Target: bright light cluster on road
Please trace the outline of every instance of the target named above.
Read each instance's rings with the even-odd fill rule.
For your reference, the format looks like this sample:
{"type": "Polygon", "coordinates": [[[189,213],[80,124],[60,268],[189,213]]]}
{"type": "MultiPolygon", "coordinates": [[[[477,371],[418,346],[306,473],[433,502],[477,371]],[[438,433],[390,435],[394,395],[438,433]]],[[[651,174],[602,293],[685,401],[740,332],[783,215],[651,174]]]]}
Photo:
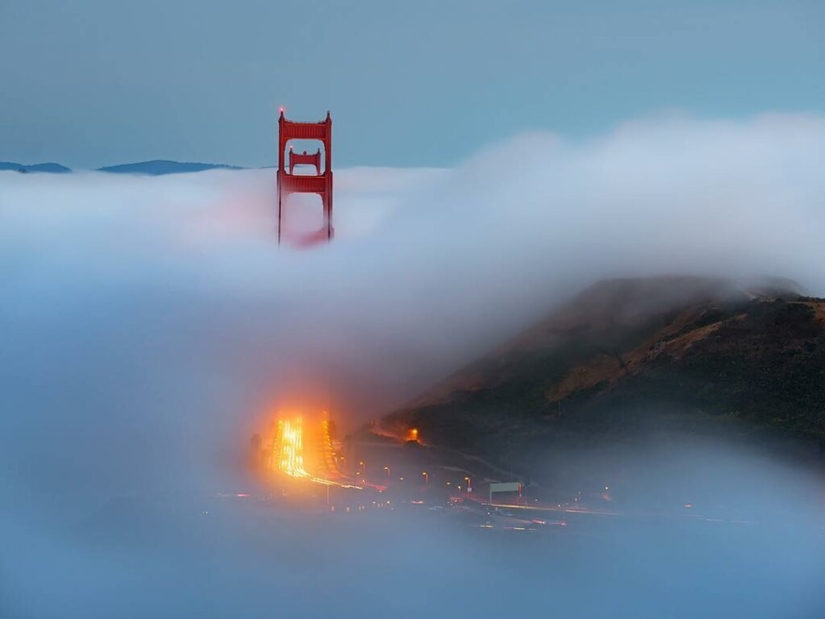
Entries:
{"type": "Polygon", "coordinates": [[[304,456],[303,423],[301,416],[292,419],[278,420],[278,434],[275,444],[275,448],[278,452],[276,456],[279,470],[291,476],[298,477],[311,477],[304,467],[304,456]]]}
{"type": "Polygon", "coordinates": [[[310,423],[305,424],[302,415],[283,417],[277,421],[277,429],[270,460],[271,468],[290,476],[325,485],[360,489],[360,486],[339,481],[340,477],[336,466],[328,419],[325,412],[324,417],[317,427],[310,423]],[[320,472],[316,470],[322,462],[325,466],[320,472]],[[318,430],[320,430],[320,442],[318,438],[318,430]]]}

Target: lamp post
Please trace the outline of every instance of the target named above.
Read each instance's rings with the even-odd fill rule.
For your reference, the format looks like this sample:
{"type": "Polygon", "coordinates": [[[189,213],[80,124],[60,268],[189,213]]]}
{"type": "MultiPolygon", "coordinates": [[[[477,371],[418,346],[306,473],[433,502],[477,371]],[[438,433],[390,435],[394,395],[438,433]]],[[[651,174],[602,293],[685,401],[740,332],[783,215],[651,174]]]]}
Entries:
{"type": "Polygon", "coordinates": [[[427,472],[422,472],[422,474],[425,478],[425,485],[429,486],[428,485],[429,481],[429,476],[427,472]]]}
{"type": "Polygon", "coordinates": [[[391,467],[387,466],[383,466],[384,469],[387,473],[387,477],[389,481],[391,474],[391,467]]]}
{"type": "Polygon", "coordinates": [[[464,479],[466,482],[467,493],[469,494],[471,491],[471,481],[470,477],[464,477],[464,479]]]}

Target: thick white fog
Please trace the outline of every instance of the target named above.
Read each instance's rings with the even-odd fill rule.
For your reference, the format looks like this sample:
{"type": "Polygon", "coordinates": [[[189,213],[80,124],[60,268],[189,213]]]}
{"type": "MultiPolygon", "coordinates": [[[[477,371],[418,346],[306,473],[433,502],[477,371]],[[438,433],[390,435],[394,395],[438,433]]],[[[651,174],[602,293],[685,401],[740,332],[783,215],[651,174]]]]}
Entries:
{"type": "MultiPolygon", "coordinates": [[[[608,134],[576,143],[551,134],[522,134],[479,153],[452,169],[336,169],[335,242],[308,251],[275,244],[275,170],[223,171],[155,177],[79,172],[68,175],[0,173],[0,545],[0,615],[13,617],[312,616],[405,616],[441,610],[583,612],[583,616],[652,616],[668,604],[659,570],[625,573],[610,561],[659,565],[637,530],[592,573],[586,560],[544,572],[539,555],[511,563],[513,549],[452,538],[438,529],[423,540],[381,530],[374,540],[349,531],[339,546],[318,523],[281,523],[230,511],[208,532],[188,522],[184,506],[155,511],[128,540],[95,524],[85,537],[76,530],[114,500],[152,501],[238,490],[247,482],[238,463],[250,436],[272,409],[287,402],[327,408],[347,429],[403,403],[433,382],[524,327],[597,278],[678,273],[743,277],[765,274],[792,278],[816,296],[825,293],[825,119],[818,116],[771,115],[740,122],[663,117],[629,123],[608,134]],[[514,601],[483,605],[491,577],[518,593],[514,601]],[[599,604],[592,583],[601,582],[617,600],[613,615],[599,604]],[[544,598],[550,573],[556,581],[558,609],[544,598]],[[633,606],[647,589],[652,606],[633,606]],[[301,542],[283,532],[297,526],[301,542]],[[509,557],[498,570],[499,553],[509,557]]],[[[814,581],[823,571],[802,537],[771,538],[771,553],[714,533],[705,541],[727,553],[716,568],[725,570],[775,557],[744,584],[765,594],[742,615],[739,597],[716,597],[718,608],[691,616],[776,616],[789,590],[797,594],[789,609],[822,609],[814,581]],[[778,582],[775,596],[763,583],[778,582]]],[[[674,553],[700,552],[678,541],[674,553]]],[[[762,473],[780,487],[783,474],[762,473]]],[[[705,573],[697,553],[690,568],[705,573]]]]}

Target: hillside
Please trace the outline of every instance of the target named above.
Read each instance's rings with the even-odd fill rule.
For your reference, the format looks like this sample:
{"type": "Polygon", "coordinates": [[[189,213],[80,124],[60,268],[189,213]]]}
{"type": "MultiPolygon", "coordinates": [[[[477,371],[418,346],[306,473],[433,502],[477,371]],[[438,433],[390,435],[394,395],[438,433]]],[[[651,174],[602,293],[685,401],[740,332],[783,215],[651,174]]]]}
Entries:
{"type": "Polygon", "coordinates": [[[727,436],[743,442],[825,446],[825,300],[803,297],[797,286],[787,280],[767,280],[746,288],[724,280],[682,277],[602,281],[590,287],[539,324],[439,384],[405,408],[381,420],[381,431],[403,437],[409,427],[417,427],[429,444],[493,458],[514,465],[525,465],[537,453],[638,442],[662,432],[707,436],[727,436]]]}

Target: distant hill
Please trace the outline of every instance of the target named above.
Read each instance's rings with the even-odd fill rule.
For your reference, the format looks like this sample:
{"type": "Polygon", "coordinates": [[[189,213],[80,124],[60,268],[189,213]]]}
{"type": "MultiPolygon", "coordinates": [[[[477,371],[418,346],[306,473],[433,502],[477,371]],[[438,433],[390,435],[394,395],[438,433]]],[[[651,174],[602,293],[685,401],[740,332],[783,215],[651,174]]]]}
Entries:
{"type": "Polygon", "coordinates": [[[725,436],[749,444],[764,443],[808,446],[810,453],[825,453],[825,300],[806,297],[790,280],[768,279],[746,287],[721,279],[674,277],[669,278],[605,280],[590,287],[539,324],[431,389],[416,401],[379,421],[379,431],[401,437],[414,426],[429,444],[527,467],[532,454],[632,442],[663,428],[688,435],[725,436]]]}
{"type": "Polygon", "coordinates": [[[221,164],[216,164],[193,162],[181,162],[166,160],[153,160],[149,161],[110,166],[99,168],[98,171],[112,173],[136,174],[151,175],[160,175],[197,172],[215,169],[242,169],[238,167],[221,164]]]}
{"type": "Polygon", "coordinates": [[[27,165],[14,162],[0,162],[0,170],[10,170],[25,173],[70,173],[72,169],[56,163],[43,163],[31,165],[27,165]]]}
{"type": "MultiPolygon", "coordinates": [[[[234,170],[243,168],[236,166],[196,162],[180,162],[168,160],[153,160],[148,161],[102,167],[97,170],[102,172],[127,174],[160,175],[197,172],[215,169],[227,169],[234,170]]],[[[4,170],[15,171],[23,173],[68,173],[72,172],[71,168],[55,163],[43,163],[28,165],[12,162],[0,162],[0,171],[4,170]]]]}

